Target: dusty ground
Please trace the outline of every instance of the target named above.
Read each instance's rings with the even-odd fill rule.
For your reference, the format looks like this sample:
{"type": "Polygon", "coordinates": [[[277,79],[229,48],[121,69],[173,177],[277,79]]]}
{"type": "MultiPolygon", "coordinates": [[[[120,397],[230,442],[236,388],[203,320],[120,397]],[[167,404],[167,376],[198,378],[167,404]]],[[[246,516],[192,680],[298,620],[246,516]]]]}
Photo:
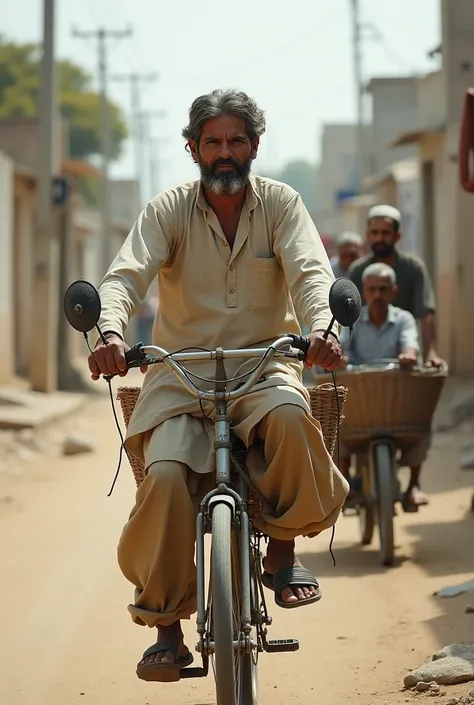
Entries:
{"type": "MultiPolygon", "coordinates": [[[[115,564],[116,541],[133,499],[134,483],[126,460],[114,496],[106,497],[116,464],[118,449],[116,432],[105,396],[91,402],[79,417],[66,420],[54,433],[76,430],[96,438],[97,453],[69,458],[55,457],[54,444],[59,440],[44,433],[43,455],[13,458],[0,469],[0,553],[1,557],[0,606],[1,637],[0,698],[1,705],[133,705],[206,705],[214,703],[212,679],[167,685],[140,683],[133,673],[139,654],[152,642],[152,633],[131,623],[125,608],[132,593],[115,564]]],[[[338,524],[335,544],[337,567],[333,568],[327,549],[329,536],[299,542],[299,552],[306,565],[320,576],[325,599],[317,606],[289,612],[273,609],[272,637],[299,637],[301,648],[297,654],[265,655],[261,658],[261,705],[294,705],[351,703],[393,705],[427,698],[401,691],[405,672],[425,661],[437,649],[452,642],[474,642],[474,614],[465,614],[466,605],[474,605],[474,593],[448,600],[431,596],[436,589],[471,578],[474,564],[474,516],[468,512],[474,473],[458,471],[459,432],[439,435],[426,472],[426,488],[430,493],[432,504],[417,515],[402,515],[396,518],[398,564],[390,571],[379,567],[375,548],[358,548],[356,518],[342,518],[338,524]]],[[[468,685],[450,688],[441,703],[470,689],[468,685]]],[[[191,646],[195,640],[192,622],[187,629],[191,646]]]]}

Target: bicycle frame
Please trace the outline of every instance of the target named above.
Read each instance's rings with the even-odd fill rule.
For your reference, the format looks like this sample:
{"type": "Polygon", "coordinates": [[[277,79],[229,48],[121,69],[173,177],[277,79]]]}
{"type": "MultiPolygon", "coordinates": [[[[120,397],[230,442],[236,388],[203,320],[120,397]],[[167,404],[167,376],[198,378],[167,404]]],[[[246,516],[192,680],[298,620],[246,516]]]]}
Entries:
{"type": "MultiPolygon", "coordinates": [[[[231,422],[228,412],[228,403],[247,394],[261,377],[270,361],[275,356],[302,359],[301,353],[294,353],[280,350],[286,345],[294,345],[294,338],[285,335],[266,348],[231,350],[218,349],[208,352],[194,352],[170,354],[165,350],[156,346],[142,346],[143,354],[153,355],[155,359],[148,362],[163,362],[173,371],[186,389],[194,396],[207,401],[213,401],[217,409],[214,422],[215,436],[214,444],[216,463],[216,486],[202,500],[196,522],[197,613],[197,631],[200,639],[196,650],[201,653],[203,666],[183,669],[180,674],[182,678],[206,677],[209,670],[209,657],[214,651],[214,644],[205,639],[209,613],[206,604],[205,559],[204,537],[210,530],[210,519],[214,505],[222,501],[231,507],[234,523],[238,524],[240,538],[239,547],[239,562],[241,581],[241,639],[233,645],[235,649],[250,652],[255,646],[250,640],[253,612],[252,598],[251,551],[251,524],[246,505],[246,489],[243,485],[243,497],[232,487],[232,468],[233,464],[231,422]],[[202,391],[192,382],[178,363],[210,359],[216,360],[214,391],[202,391]],[[229,391],[227,386],[235,380],[227,379],[224,359],[250,358],[262,358],[253,371],[243,376],[249,377],[239,388],[229,391]]],[[[259,625],[272,623],[266,613],[259,625]]]]}

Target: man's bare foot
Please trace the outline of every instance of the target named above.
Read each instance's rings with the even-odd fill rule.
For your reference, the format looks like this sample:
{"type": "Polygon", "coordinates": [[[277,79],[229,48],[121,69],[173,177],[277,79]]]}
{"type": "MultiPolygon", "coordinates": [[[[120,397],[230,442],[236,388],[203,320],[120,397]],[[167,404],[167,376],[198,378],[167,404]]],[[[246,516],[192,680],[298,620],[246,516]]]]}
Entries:
{"type": "MultiPolygon", "coordinates": [[[[159,626],[158,629],[157,643],[166,643],[176,645],[179,649],[179,657],[182,658],[188,655],[189,651],[187,647],[184,644],[184,638],[180,623],[179,621],[167,627],[159,626]]],[[[174,664],[176,660],[175,652],[170,651],[154,654],[144,658],[139,662],[138,666],[147,665],[160,662],[174,664]]]]}
{"type": "MultiPolygon", "coordinates": [[[[301,563],[295,554],[295,545],[294,541],[283,541],[270,538],[269,541],[266,555],[264,568],[267,573],[274,575],[283,568],[296,567],[294,566],[302,567],[301,563]]],[[[316,587],[310,586],[293,586],[283,588],[280,596],[284,603],[294,603],[305,600],[317,596],[319,591],[316,587]]]]}

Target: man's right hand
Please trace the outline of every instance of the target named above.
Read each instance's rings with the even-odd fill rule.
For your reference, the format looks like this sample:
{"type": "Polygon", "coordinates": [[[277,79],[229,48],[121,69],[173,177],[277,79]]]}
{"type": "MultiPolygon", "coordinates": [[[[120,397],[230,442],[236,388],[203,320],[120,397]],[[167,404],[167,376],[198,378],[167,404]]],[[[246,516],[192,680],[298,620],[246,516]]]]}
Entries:
{"type": "Polygon", "coordinates": [[[400,366],[409,368],[415,366],[417,363],[417,356],[415,352],[409,350],[401,353],[398,357],[398,361],[400,366]]]}
{"type": "Polygon", "coordinates": [[[339,365],[339,369],[341,370],[345,370],[347,367],[349,363],[349,357],[348,355],[344,355],[341,359],[339,365]]]}
{"type": "Polygon", "coordinates": [[[88,362],[92,380],[97,381],[101,375],[116,375],[125,376],[128,370],[126,361],[125,354],[130,348],[118,335],[112,334],[106,334],[107,345],[100,339],[95,347],[93,354],[89,355],[88,362]]]}

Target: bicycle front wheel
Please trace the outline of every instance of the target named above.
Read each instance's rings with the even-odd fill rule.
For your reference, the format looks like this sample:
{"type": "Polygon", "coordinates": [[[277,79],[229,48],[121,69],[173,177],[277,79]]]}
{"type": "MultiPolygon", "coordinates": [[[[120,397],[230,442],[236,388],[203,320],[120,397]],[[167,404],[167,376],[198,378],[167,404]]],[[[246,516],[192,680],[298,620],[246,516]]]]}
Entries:
{"type": "Polygon", "coordinates": [[[232,510],[226,503],[219,503],[214,506],[212,514],[211,582],[212,628],[215,651],[214,655],[215,669],[217,705],[238,705],[237,696],[234,640],[240,635],[235,634],[235,625],[233,615],[232,543],[232,510]]]}

